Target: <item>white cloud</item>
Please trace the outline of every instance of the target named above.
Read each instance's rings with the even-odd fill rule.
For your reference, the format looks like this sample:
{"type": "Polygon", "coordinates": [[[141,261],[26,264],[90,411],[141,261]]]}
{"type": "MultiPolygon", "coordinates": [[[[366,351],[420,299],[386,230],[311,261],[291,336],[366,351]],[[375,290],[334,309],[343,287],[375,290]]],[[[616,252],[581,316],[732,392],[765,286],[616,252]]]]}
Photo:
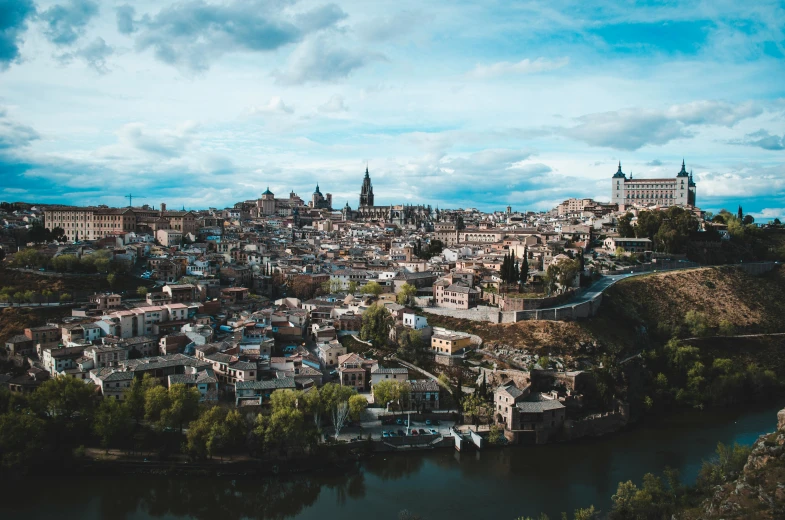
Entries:
{"type": "Polygon", "coordinates": [[[346,78],[355,70],[361,68],[374,61],[386,60],[385,56],[380,53],[368,49],[360,48],[354,49],[337,44],[324,36],[310,39],[299,45],[297,49],[291,54],[285,69],[274,73],[277,81],[282,84],[289,85],[312,83],[332,82],[346,78]]]}
{"type": "Polygon", "coordinates": [[[510,74],[534,74],[559,69],[568,65],[569,61],[569,57],[563,57],[553,60],[541,57],[534,60],[526,59],[516,62],[508,62],[506,61],[485,65],[478,64],[473,70],[469,72],[469,76],[479,78],[486,78],[510,74]]]}
{"type": "Polygon", "coordinates": [[[267,105],[261,106],[252,106],[248,111],[249,115],[266,114],[290,114],[294,113],[294,108],[286,104],[280,96],[275,96],[270,99],[267,105]]]}
{"type": "Polygon", "coordinates": [[[319,106],[318,109],[319,112],[328,113],[335,113],[344,112],[348,111],[348,107],[345,103],[343,96],[335,94],[325,103],[319,106]]]}

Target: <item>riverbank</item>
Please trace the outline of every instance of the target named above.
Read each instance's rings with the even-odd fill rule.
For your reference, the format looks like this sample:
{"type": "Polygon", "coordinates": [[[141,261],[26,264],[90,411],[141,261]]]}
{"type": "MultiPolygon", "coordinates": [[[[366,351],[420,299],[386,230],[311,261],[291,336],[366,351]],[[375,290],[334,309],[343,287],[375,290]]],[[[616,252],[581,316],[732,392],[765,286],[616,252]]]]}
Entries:
{"type": "Polygon", "coordinates": [[[259,477],[137,474],[131,475],[88,475],[60,473],[38,476],[35,481],[8,479],[5,491],[16,500],[0,502],[0,517],[8,520],[50,518],[97,520],[108,517],[126,517],[142,520],[165,517],[169,520],[215,517],[228,518],[265,518],[310,520],[364,516],[394,520],[403,508],[430,520],[492,517],[507,519],[545,514],[558,519],[560,512],[593,505],[607,512],[619,482],[630,480],[639,484],[645,473],[661,474],[667,465],[681,471],[683,483],[694,483],[703,460],[711,457],[718,442],[751,444],[762,434],[774,430],[777,411],[785,405],[783,401],[763,406],[679,413],[649,421],[612,435],[566,443],[456,453],[453,449],[367,455],[353,467],[333,472],[328,466],[322,470],[259,477]]]}

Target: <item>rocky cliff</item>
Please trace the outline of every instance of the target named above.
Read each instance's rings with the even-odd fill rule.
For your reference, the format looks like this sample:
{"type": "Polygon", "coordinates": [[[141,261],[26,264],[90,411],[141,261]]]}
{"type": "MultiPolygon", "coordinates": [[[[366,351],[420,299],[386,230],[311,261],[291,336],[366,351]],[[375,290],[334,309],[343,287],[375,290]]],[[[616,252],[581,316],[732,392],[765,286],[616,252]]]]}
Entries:
{"type": "Polygon", "coordinates": [[[698,511],[690,511],[678,517],[685,520],[694,518],[711,519],[740,519],[775,520],[785,518],[785,408],[778,413],[777,431],[760,437],[755,443],[743,469],[736,479],[715,487],[711,497],[704,500],[698,511]]]}

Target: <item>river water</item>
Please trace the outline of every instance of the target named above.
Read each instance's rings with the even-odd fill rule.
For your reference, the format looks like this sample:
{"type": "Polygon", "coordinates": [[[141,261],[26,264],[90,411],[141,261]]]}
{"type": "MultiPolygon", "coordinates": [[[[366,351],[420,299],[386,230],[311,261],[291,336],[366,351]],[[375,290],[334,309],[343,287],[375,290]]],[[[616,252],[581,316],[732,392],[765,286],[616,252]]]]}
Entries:
{"type": "Polygon", "coordinates": [[[451,449],[379,455],[367,460],[354,475],[321,475],[274,479],[244,480],[149,477],[145,476],[102,478],[77,477],[39,478],[21,483],[3,483],[4,500],[0,501],[0,518],[7,519],[163,519],[218,518],[222,520],[249,518],[304,519],[362,518],[376,520],[397,520],[399,511],[405,508],[430,520],[499,518],[512,520],[521,516],[544,512],[557,519],[560,512],[593,505],[607,511],[618,481],[632,480],[639,484],[646,472],[660,473],[667,466],[679,469],[685,483],[694,483],[702,461],[713,454],[717,442],[751,444],[758,436],[776,429],[776,414],[785,402],[753,408],[684,413],[652,421],[614,435],[571,443],[458,453],[451,449]]]}

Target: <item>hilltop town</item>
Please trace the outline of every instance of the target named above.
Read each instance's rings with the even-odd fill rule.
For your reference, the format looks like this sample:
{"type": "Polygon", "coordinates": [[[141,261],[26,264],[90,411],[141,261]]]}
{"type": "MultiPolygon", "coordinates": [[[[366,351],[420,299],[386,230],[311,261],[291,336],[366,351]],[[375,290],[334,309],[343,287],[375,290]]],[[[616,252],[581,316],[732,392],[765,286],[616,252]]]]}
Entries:
{"type": "MultiPolygon", "coordinates": [[[[760,225],[741,210],[713,215],[697,207],[697,186],[684,163],[671,179],[634,179],[619,168],[610,178],[610,203],[570,198],[547,212],[498,211],[487,213],[472,209],[440,209],[425,205],[376,205],[369,170],[364,171],[357,207],[333,208],[333,196],[317,187],[307,202],[293,192],[281,199],[268,189],[258,197],[224,209],[188,210],[144,205],[121,208],[12,203],[2,203],[2,278],[0,300],[5,316],[24,311],[30,325],[2,337],[4,370],[0,383],[13,394],[32,397],[41,387],[58,392],[77,384],[88,390],[83,406],[96,395],[104,400],[79,417],[112,425],[95,430],[106,448],[135,446],[124,430],[135,431],[143,424],[169,432],[189,427],[187,454],[196,458],[223,452],[254,452],[368,438],[390,448],[460,444],[541,443],[598,434],[623,427],[630,419],[629,399],[614,392],[606,366],[493,341],[460,328],[437,325],[463,321],[492,324],[575,321],[597,315],[606,289],[622,279],[643,274],[731,263],[751,276],[777,271],[785,253],[780,221],[760,225]],[[227,422],[238,422],[233,439],[218,446],[210,421],[227,422]],[[247,446],[249,435],[260,440],[253,450],[247,446]]],[[[696,312],[688,321],[685,335],[734,334],[734,323],[715,323],[696,312]]],[[[778,378],[752,371],[746,375],[773,389],[778,378]]],[[[588,339],[576,341],[586,353],[598,346],[588,339]]],[[[686,355],[677,344],[666,355],[686,355]]],[[[677,399],[702,399],[699,393],[677,399]]]]}

